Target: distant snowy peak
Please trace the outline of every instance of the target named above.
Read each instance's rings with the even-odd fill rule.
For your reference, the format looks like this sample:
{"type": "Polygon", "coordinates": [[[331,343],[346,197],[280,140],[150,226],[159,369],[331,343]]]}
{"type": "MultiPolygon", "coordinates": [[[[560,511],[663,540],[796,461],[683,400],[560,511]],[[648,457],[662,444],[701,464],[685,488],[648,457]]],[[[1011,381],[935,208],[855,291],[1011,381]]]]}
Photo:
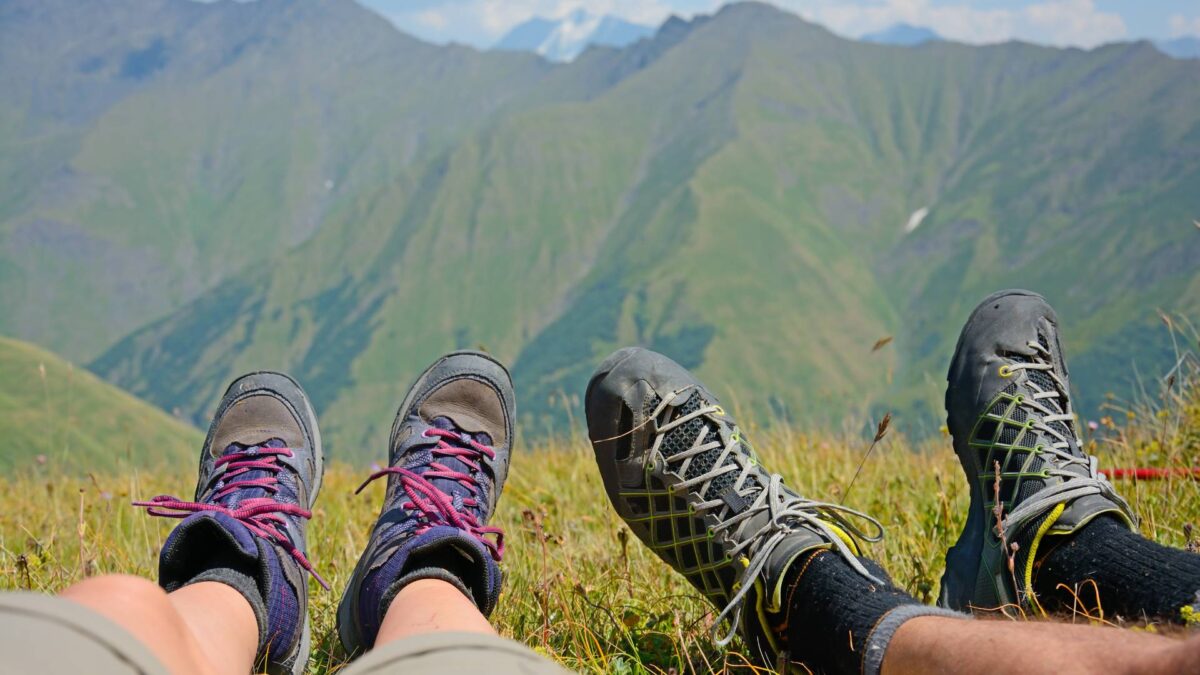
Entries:
{"type": "Polygon", "coordinates": [[[656,28],[629,22],[614,16],[594,16],[579,8],[560,19],[554,20],[537,17],[529,20],[513,28],[493,47],[498,50],[535,52],[552,61],[566,62],[574,59],[588,47],[594,45],[620,48],[654,34],[656,28]]]}
{"type": "Polygon", "coordinates": [[[942,39],[937,33],[927,28],[898,23],[881,31],[866,34],[860,37],[861,41],[883,44],[903,46],[914,46],[933,41],[938,41],[942,39]]]}

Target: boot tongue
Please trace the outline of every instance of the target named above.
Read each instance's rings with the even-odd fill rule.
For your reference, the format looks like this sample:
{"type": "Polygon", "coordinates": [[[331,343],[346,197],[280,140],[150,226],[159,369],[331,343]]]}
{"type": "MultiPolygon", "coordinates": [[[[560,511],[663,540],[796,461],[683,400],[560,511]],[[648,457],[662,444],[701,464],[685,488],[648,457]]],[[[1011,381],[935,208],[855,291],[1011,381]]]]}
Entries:
{"type": "Polygon", "coordinates": [[[489,434],[481,431],[472,433],[468,431],[456,424],[455,420],[447,416],[437,416],[431,422],[432,426],[444,431],[450,431],[458,434],[464,438],[464,443],[468,440],[473,440],[477,443],[490,447],[492,444],[492,440],[489,434]]]}
{"type": "Polygon", "coordinates": [[[489,425],[480,416],[469,410],[454,409],[442,411],[441,415],[433,418],[430,423],[435,427],[460,433],[467,433],[471,435],[479,442],[480,437],[486,438],[486,445],[491,446],[493,441],[490,435],[485,432],[489,425]]]}

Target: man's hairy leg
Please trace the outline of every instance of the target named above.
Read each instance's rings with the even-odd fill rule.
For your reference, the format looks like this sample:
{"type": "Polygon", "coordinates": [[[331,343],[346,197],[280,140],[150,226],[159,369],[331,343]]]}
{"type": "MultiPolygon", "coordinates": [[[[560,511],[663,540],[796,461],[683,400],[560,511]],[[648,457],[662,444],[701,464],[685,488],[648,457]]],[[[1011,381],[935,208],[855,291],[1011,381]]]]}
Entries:
{"type": "Polygon", "coordinates": [[[1043,622],[1012,622],[996,620],[967,620],[930,616],[915,618],[903,624],[896,632],[884,657],[882,671],[884,675],[943,673],[974,673],[1013,674],[1053,673],[1057,675],[1104,672],[1114,675],[1144,673],[1172,673],[1193,671],[1200,662],[1200,635],[1184,640],[1111,627],[1043,622]]]}

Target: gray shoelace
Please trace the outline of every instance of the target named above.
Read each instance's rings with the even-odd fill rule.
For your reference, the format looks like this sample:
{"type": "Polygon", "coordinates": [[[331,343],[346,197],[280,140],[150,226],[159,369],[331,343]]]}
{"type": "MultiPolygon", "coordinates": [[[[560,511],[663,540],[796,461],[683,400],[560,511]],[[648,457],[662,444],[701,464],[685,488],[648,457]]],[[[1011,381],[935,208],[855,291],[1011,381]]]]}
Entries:
{"type": "Polygon", "coordinates": [[[1084,496],[1101,495],[1113,501],[1135,522],[1132,510],[1124,499],[1118,495],[1105,476],[1099,472],[1097,458],[1090,455],[1075,455],[1071,449],[1082,447],[1082,441],[1073,435],[1070,439],[1054,426],[1054,422],[1060,422],[1063,429],[1073,430],[1074,418],[1063,403],[1067,388],[1059,377],[1050,361],[1050,352],[1035,340],[1026,344],[1037,354],[1032,362],[1010,364],[1008,368],[1012,373],[1021,370],[1043,371],[1056,386],[1047,390],[1028,379],[1025,385],[1035,392],[1031,398],[1027,398],[1020,404],[1036,414],[1037,419],[1032,427],[1054,439],[1050,446],[1039,446],[1034,450],[1050,464],[1045,475],[1064,479],[1059,483],[1045,488],[1015,508],[1001,520],[1006,532],[1014,532],[1056,506],[1084,496]],[[1082,466],[1086,471],[1086,476],[1068,469],[1073,465],[1082,466]],[[1054,399],[1059,410],[1055,411],[1042,402],[1054,399]]]}
{"type": "MultiPolygon", "coordinates": [[[[655,428],[650,455],[661,457],[667,464],[681,464],[680,475],[686,475],[687,460],[717,448],[722,449],[710,470],[677,484],[676,489],[687,490],[700,486],[695,492],[703,499],[713,479],[734,472],[739,474],[732,485],[741,497],[750,500],[749,508],[729,516],[728,504],[722,499],[711,499],[692,505],[697,513],[716,510],[717,524],[711,528],[714,534],[727,531],[730,539],[736,542],[729,552],[730,557],[736,557],[749,548],[754,548],[736,585],[736,592],[717,616],[712,628],[712,639],[719,648],[731,642],[739,627],[746,597],[763,572],[772,553],[779,544],[797,529],[806,527],[821,534],[855,570],[875,583],[884,584],[864,567],[847,544],[828,523],[833,522],[845,532],[869,542],[879,541],[883,536],[883,528],[879,521],[862,512],[842,505],[805,499],[785,490],[780,474],[770,474],[768,485],[746,484],[756,465],[739,461],[740,432],[735,426],[724,446],[718,436],[710,440],[711,426],[705,424],[689,449],[664,458],[660,448],[668,432],[696,418],[704,417],[717,425],[716,416],[724,416],[724,411],[718,405],[707,405],[655,428]],[[765,510],[769,515],[767,522],[754,531],[749,530],[750,521],[765,510]],[[851,521],[850,517],[862,518],[876,531],[869,535],[851,521]],[[718,631],[724,619],[730,619],[730,629],[722,636],[718,631]],[[726,515],[721,517],[722,506],[726,515]]],[[[656,421],[679,395],[696,387],[692,384],[663,398],[650,416],[656,421]]]]}

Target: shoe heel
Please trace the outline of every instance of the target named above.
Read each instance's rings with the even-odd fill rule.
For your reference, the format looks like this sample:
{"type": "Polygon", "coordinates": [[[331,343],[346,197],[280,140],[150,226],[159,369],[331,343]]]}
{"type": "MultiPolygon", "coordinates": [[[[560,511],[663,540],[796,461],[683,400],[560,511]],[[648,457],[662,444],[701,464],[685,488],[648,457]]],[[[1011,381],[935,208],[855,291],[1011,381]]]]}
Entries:
{"type": "Polygon", "coordinates": [[[295,660],[293,662],[290,667],[290,675],[302,675],[305,671],[307,667],[311,652],[311,626],[309,620],[306,618],[295,660]]]}
{"type": "Polygon", "coordinates": [[[971,575],[972,562],[970,553],[962,545],[955,545],[948,550],[946,556],[946,568],[941,578],[939,596],[937,604],[941,607],[956,610],[964,610],[971,603],[977,574],[977,559],[974,568],[976,573],[971,575]]]}
{"type": "Polygon", "coordinates": [[[955,610],[965,610],[976,600],[976,589],[981,561],[984,520],[981,509],[977,508],[973,498],[969,514],[963,530],[957,542],[947,550],[945,570],[941,579],[938,606],[955,610]]]}

